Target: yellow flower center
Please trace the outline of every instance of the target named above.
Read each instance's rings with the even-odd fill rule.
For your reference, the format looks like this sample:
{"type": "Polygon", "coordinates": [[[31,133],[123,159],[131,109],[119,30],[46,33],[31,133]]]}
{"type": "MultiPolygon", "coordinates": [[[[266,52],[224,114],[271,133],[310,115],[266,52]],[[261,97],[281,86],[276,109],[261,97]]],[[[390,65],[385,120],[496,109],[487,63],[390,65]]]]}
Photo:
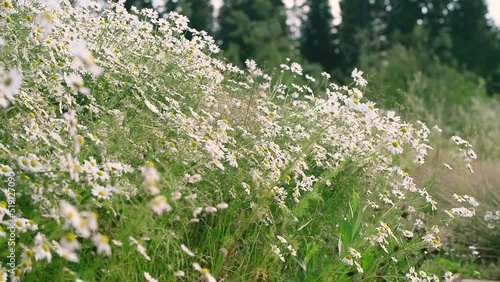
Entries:
{"type": "Polygon", "coordinates": [[[12,4],[8,1],[4,1],[4,6],[7,8],[13,8],[12,4]]]}
{"type": "Polygon", "coordinates": [[[66,239],[71,242],[74,242],[76,239],[75,235],[71,233],[67,233],[69,234],[66,234],[66,239]]]}
{"type": "Polygon", "coordinates": [[[88,223],[87,225],[87,220],[84,218],[82,218],[81,221],[81,223],[80,223],[82,227],[87,227],[88,223]]]}
{"type": "Polygon", "coordinates": [[[22,277],[23,275],[23,273],[21,269],[16,269],[15,272],[15,276],[18,277],[22,277]]]}

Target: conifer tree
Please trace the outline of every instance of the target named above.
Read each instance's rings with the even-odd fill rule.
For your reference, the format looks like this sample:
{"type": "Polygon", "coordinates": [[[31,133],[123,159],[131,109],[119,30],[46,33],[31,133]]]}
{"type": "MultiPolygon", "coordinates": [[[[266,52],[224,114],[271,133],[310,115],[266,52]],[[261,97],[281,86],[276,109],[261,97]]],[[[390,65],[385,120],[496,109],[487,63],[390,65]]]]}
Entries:
{"type": "Polygon", "coordinates": [[[190,27],[191,27],[197,30],[203,30],[209,33],[213,32],[213,12],[214,10],[211,1],[205,0],[178,0],[181,6],[181,13],[186,16],[190,19],[190,27]]]}
{"type": "Polygon", "coordinates": [[[387,24],[387,34],[390,35],[397,31],[399,33],[405,35],[411,34],[414,28],[417,24],[419,20],[422,20],[422,6],[421,8],[422,0],[390,0],[385,8],[388,10],[386,14],[385,21],[387,24]]]}
{"type": "Polygon", "coordinates": [[[270,67],[275,66],[283,62],[286,57],[290,56],[293,44],[290,38],[290,32],[286,23],[286,10],[281,0],[225,0],[218,17],[220,28],[216,35],[217,40],[221,42],[221,47],[225,52],[225,56],[234,63],[239,65],[243,65],[246,59],[253,59],[270,67]]]}
{"type": "Polygon", "coordinates": [[[361,33],[368,34],[367,29],[373,21],[384,17],[385,7],[385,0],[341,0],[339,2],[341,10],[342,21],[339,27],[339,31],[338,35],[340,41],[339,46],[342,63],[342,65],[344,72],[352,70],[355,66],[358,60],[360,50],[362,46],[362,42],[358,39],[360,38],[359,34],[361,33]]]}
{"type": "Polygon", "coordinates": [[[453,8],[450,13],[450,34],[452,39],[453,47],[452,51],[454,56],[460,64],[472,71],[481,75],[487,79],[487,86],[490,93],[495,92],[500,92],[500,39],[497,31],[491,22],[485,18],[488,12],[487,3],[483,0],[468,1],[466,0],[458,0],[454,2],[453,8]]]}
{"type": "Polygon", "coordinates": [[[309,0],[306,2],[309,7],[309,11],[305,20],[302,24],[301,40],[301,53],[304,58],[313,63],[319,63],[326,71],[330,72],[338,62],[337,61],[335,41],[336,34],[333,33],[333,16],[331,12],[331,8],[328,0],[309,0]]]}

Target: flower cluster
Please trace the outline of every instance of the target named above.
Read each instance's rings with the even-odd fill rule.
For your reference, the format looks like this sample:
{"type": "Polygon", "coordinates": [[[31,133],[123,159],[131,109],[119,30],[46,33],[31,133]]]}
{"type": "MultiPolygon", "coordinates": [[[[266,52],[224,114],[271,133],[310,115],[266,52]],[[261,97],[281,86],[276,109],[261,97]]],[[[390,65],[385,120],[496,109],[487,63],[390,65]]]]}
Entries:
{"type": "Polygon", "coordinates": [[[496,225],[497,226],[500,226],[500,210],[495,212],[489,211],[487,211],[483,218],[489,229],[494,229],[496,225]]]}
{"type": "MultiPolygon", "coordinates": [[[[26,0],[13,3],[6,0],[0,12],[0,132],[0,174],[2,180],[15,174],[16,187],[1,189],[0,200],[0,245],[8,244],[10,225],[17,240],[15,252],[22,254],[10,270],[0,264],[0,281],[19,281],[31,275],[45,275],[47,265],[62,268],[76,280],[116,279],[114,275],[138,269],[116,271],[110,263],[122,260],[118,265],[134,263],[146,267],[136,279],[151,281],[168,280],[178,277],[215,281],[218,274],[223,273],[227,280],[236,280],[231,275],[246,264],[245,243],[262,252],[262,266],[275,255],[289,267],[276,267],[285,271],[299,269],[295,262],[308,260],[310,246],[324,251],[329,249],[306,243],[312,237],[319,246],[326,241],[304,232],[322,216],[321,210],[313,216],[305,212],[309,202],[330,192],[351,189],[339,179],[352,179],[364,204],[358,204],[356,218],[353,210],[339,208],[335,215],[360,219],[351,228],[361,228],[360,232],[341,230],[332,222],[328,222],[328,234],[351,247],[333,256],[332,268],[355,265],[359,276],[367,275],[361,264],[361,254],[378,253],[395,261],[404,259],[393,246],[399,244],[426,244],[438,249],[441,244],[437,227],[427,228],[427,215],[439,210],[437,203],[425,188],[416,183],[400,160],[410,160],[408,166],[424,164],[431,149],[430,134],[436,133],[421,122],[406,123],[393,111],[384,111],[362,97],[367,83],[359,69],[352,72],[353,87],[334,84],[326,72],[319,79],[307,74],[300,64],[288,59],[273,75],[267,74],[249,59],[244,70],[213,57],[220,50],[208,33],[189,28],[187,18],[174,12],[163,19],[149,9],[128,13],[123,2],[26,0]],[[81,270],[98,260],[103,265],[99,272],[81,270]],[[260,242],[261,232],[271,238],[269,244],[260,242]],[[20,204],[10,208],[10,197],[19,198],[20,204]],[[306,85],[297,84],[293,78],[302,78],[306,85]],[[224,250],[224,261],[219,260],[220,250],[224,250]]],[[[452,216],[471,216],[478,202],[468,195],[454,195],[457,202],[472,205],[445,211],[452,216]]],[[[476,155],[467,141],[455,136],[454,140],[469,169],[476,155]]],[[[408,277],[417,277],[416,271],[411,271],[408,277]]],[[[36,277],[49,281],[54,277],[36,277]]]]}

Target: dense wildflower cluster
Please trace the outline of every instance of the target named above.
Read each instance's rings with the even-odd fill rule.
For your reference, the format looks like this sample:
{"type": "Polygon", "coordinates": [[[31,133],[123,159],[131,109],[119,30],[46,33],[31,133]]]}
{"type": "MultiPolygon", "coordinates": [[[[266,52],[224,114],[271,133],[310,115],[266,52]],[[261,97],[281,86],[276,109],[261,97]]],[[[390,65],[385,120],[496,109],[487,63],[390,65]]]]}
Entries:
{"type": "MultiPolygon", "coordinates": [[[[384,112],[362,98],[366,82],[361,71],[353,70],[354,87],[332,84],[326,72],[321,79],[306,75],[300,64],[288,61],[271,76],[259,69],[255,62],[248,60],[244,70],[212,57],[220,50],[206,32],[189,29],[187,17],[171,12],[166,20],[147,8],[129,15],[121,3],[80,1],[73,6],[67,1],[6,1],[0,10],[0,131],[0,174],[3,181],[14,184],[2,189],[0,197],[0,243],[3,251],[12,235],[20,242],[13,249],[18,259],[0,264],[0,281],[20,281],[25,276],[40,273],[45,265],[68,262],[87,266],[97,258],[104,257],[116,262],[125,257],[138,264],[168,263],[168,267],[140,270],[137,279],[155,281],[186,277],[215,282],[217,274],[227,275],[232,263],[237,264],[238,243],[250,224],[256,224],[271,235],[262,250],[281,261],[292,264],[307,256],[306,244],[299,242],[299,234],[283,233],[279,226],[299,222],[298,231],[307,230],[309,223],[297,208],[324,191],[343,189],[350,191],[351,187],[339,187],[336,177],[348,168],[356,175],[360,204],[342,212],[347,227],[337,229],[338,249],[331,249],[331,262],[345,262],[338,268],[348,274],[352,266],[360,276],[379,265],[362,260],[362,253],[382,251],[393,264],[409,258],[395,246],[412,245],[431,249],[440,248],[439,228],[430,222],[430,214],[441,210],[426,188],[417,184],[400,161],[403,156],[417,165],[424,164],[430,150],[429,137],[432,132],[423,122],[406,123],[392,111],[384,112]],[[203,244],[210,246],[209,240],[221,244],[216,253],[202,254],[203,244]],[[217,218],[230,214],[226,224],[217,224],[217,218]],[[232,222],[247,214],[249,223],[232,222]],[[235,227],[231,240],[222,234],[235,227]],[[198,241],[189,237],[197,235],[203,238],[198,241]],[[218,256],[225,261],[216,266],[218,256]]],[[[461,206],[445,212],[452,216],[472,216],[477,202],[470,196],[453,195],[461,206]]],[[[468,142],[458,137],[453,138],[471,171],[475,154],[468,142]]],[[[75,279],[97,279],[79,276],[86,271],[76,267],[64,270],[75,279]]],[[[411,269],[407,277],[411,280],[427,277],[411,269]]],[[[114,275],[107,264],[99,275],[114,275]]],[[[295,267],[306,270],[305,261],[295,267]]]]}

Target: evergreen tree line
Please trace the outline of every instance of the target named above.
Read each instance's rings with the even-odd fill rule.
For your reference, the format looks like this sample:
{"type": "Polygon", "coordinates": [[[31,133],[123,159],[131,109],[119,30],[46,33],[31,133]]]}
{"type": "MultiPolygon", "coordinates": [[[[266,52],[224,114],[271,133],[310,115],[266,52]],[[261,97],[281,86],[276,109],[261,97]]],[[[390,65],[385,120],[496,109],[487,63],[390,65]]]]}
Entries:
{"type": "Polygon", "coordinates": [[[428,38],[426,47],[443,63],[469,70],[483,77],[487,81],[490,92],[500,92],[500,30],[485,17],[488,11],[485,0],[340,0],[341,15],[342,19],[339,25],[334,25],[334,17],[328,0],[305,0],[288,10],[281,0],[225,0],[215,19],[214,10],[210,0],[163,0],[162,6],[154,7],[151,0],[126,0],[126,7],[156,8],[161,15],[171,11],[176,11],[188,17],[192,28],[206,31],[214,36],[224,52],[224,56],[237,65],[243,65],[247,58],[253,59],[268,67],[276,66],[288,57],[300,62],[318,65],[326,72],[346,75],[357,65],[361,49],[367,41],[376,42],[374,52],[381,52],[396,44],[409,45],[414,44],[412,37],[416,29],[424,30],[428,38]],[[300,21],[300,32],[297,38],[293,36],[287,19],[291,13],[300,21]]]}

